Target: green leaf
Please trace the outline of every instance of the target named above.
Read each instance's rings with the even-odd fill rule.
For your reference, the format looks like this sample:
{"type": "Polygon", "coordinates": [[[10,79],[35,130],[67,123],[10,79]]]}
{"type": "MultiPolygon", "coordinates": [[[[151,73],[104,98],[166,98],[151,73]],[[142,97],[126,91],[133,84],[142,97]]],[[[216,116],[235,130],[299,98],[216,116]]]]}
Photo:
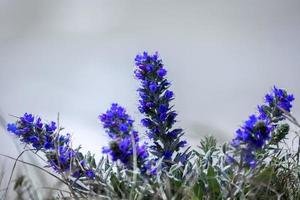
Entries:
{"type": "Polygon", "coordinates": [[[214,199],[218,199],[216,198],[219,197],[221,193],[221,189],[218,180],[217,182],[216,174],[213,167],[211,166],[209,166],[207,173],[207,178],[208,188],[211,194],[214,199]]]}
{"type": "Polygon", "coordinates": [[[193,186],[193,190],[194,194],[193,199],[202,200],[204,195],[205,187],[205,185],[202,180],[200,180],[193,186]]]}

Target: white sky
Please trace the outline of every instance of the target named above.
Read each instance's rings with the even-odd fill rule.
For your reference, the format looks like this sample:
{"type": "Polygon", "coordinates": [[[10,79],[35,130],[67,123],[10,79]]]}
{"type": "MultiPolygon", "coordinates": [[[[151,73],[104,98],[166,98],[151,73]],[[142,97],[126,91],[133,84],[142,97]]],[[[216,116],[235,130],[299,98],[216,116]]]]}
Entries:
{"type": "MultiPolygon", "coordinates": [[[[102,146],[106,144],[107,138],[98,121],[97,116],[108,108],[112,102],[117,102],[126,107],[130,114],[139,122],[140,116],[137,110],[138,99],[135,91],[139,85],[133,77],[133,60],[136,54],[145,50],[152,52],[158,50],[168,70],[168,77],[173,83],[172,88],[176,95],[175,107],[179,113],[180,125],[186,130],[186,136],[192,144],[197,144],[203,135],[211,134],[223,141],[229,140],[239,125],[256,109],[256,105],[262,103],[264,94],[275,84],[289,89],[296,96],[294,114],[300,118],[300,88],[299,84],[300,66],[300,1],[258,0],[240,1],[221,1],[217,3],[212,1],[91,1],[24,1],[2,0],[0,4],[0,89],[1,93],[0,104],[1,113],[7,121],[15,120],[7,114],[21,115],[25,112],[31,112],[40,116],[47,120],[54,120],[60,111],[61,122],[67,130],[73,134],[75,145],[83,144],[84,149],[99,154],[102,146]]],[[[6,132],[1,131],[0,152],[12,154],[14,148],[6,132]]],[[[142,130],[137,124],[137,129],[142,130]]]]}

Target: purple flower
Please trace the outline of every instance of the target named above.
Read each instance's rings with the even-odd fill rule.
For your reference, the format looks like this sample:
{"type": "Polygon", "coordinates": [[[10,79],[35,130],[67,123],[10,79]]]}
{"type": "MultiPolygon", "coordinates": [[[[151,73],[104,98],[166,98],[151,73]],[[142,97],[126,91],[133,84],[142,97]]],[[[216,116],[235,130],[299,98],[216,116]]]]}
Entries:
{"type": "MultiPolygon", "coordinates": [[[[77,162],[84,163],[85,161],[81,153],[76,150],[72,149],[70,145],[70,134],[62,135],[58,133],[53,135],[53,133],[57,128],[55,122],[50,122],[49,124],[43,125],[42,121],[39,117],[35,119],[32,114],[26,113],[15,122],[17,123],[8,124],[7,129],[9,132],[13,132],[22,142],[33,147],[35,151],[40,151],[45,153],[49,166],[59,173],[67,173],[76,178],[84,176],[83,170],[86,170],[84,165],[80,166],[77,162]]],[[[88,173],[85,175],[89,178],[93,178],[95,175],[92,174],[93,171],[87,171],[88,173]]],[[[91,170],[91,166],[87,165],[87,166],[91,170]]]]}
{"type": "Polygon", "coordinates": [[[138,146],[137,151],[138,158],[143,159],[147,159],[148,155],[149,156],[146,145],[145,144],[141,146],[138,146]]]}
{"type": "Polygon", "coordinates": [[[17,131],[17,127],[16,124],[8,124],[7,127],[7,131],[14,133],[18,132],[17,131]]]}
{"type": "Polygon", "coordinates": [[[99,116],[99,120],[102,122],[103,126],[106,130],[106,131],[111,138],[116,138],[123,134],[128,135],[132,129],[133,120],[131,119],[129,115],[126,114],[126,110],[122,107],[115,103],[113,104],[112,104],[110,109],[105,113],[99,116]]]}
{"type": "Polygon", "coordinates": [[[29,137],[28,138],[28,142],[35,144],[39,142],[39,138],[36,136],[31,136],[29,137]]]}
{"type": "Polygon", "coordinates": [[[160,68],[159,70],[158,68],[157,75],[160,77],[164,77],[167,73],[167,72],[164,68],[160,68]]]}
{"type": "Polygon", "coordinates": [[[242,148],[244,152],[247,152],[247,157],[243,156],[243,159],[248,166],[252,165],[253,166],[250,162],[254,160],[255,155],[255,151],[263,148],[263,147],[270,138],[271,130],[272,132],[273,126],[269,124],[268,120],[262,120],[258,117],[254,115],[251,115],[248,120],[246,120],[244,124],[241,128],[236,131],[236,136],[232,141],[231,145],[235,148],[242,148]]]}
{"type": "Polygon", "coordinates": [[[277,107],[286,111],[289,112],[292,107],[292,106],[291,102],[294,101],[294,97],[292,94],[288,94],[285,90],[281,89],[279,89],[275,86],[274,86],[271,93],[267,94],[265,97],[265,101],[268,107],[273,108],[277,108],[277,107]]]}
{"type": "Polygon", "coordinates": [[[169,159],[168,153],[169,154],[173,155],[173,153],[179,151],[179,149],[185,146],[186,142],[179,139],[183,134],[182,129],[175,129],[172,132],[172,128],[176,121],[176,112],[172,110],[172,106],[170,106],[170,102],[173,100],[174,94],[169,88],[171,83],[165,78],[167,71],[157,53],[156,52],[153,56],[145,52],[144,53],[136,56],[135,60],[136,68],[135,72],[136,76],[141,82],[141,86],[138,90],[140,98],[139,111],[147,117],[143,119],[140,122],[148,129],[147,134],[149,138],[153,141],[155,147],[154,150],[154,154],[158,157],[164,157],[169,159]],[[149,67],[149,66],[151,66],[151,71],[149,67]],[[167,158],[165,155],[167,152],[167,158]]]}
{"type": "Polygon", "coordinates": [[[45,142],[44,147],[46,150],[51,149],[55,148],[54,147],[54,143],[51,141],[49,142],[45,142]]]}
{"type": "Polygon", "coordinates": [[[149,127],[151,124],[151,120],[147,118],[145,118],[141,120],[141,123],[144,125],[142,126],[149,127]]]}
{"type": "Polygon", "coordinates": [[[39,129],[42,129],[43,127],[43,123],[41,122],[41,118],[38,118],[35,124],[35,127],[39,129]]]}
{"type": "Polygon", "coordinates": [[[20,118],[23,123],[32,123],[34,120],[34,116],[31,114],[29,114],[25,113],[23,117],[20,118]]]}
{"type": "Polygon", "coordinates": [[[121,130],[119,131],[126,132],[128,131],[128,126],[125,124],[120,124],[119,129],[121,130]]]}
{"type": "Polygon", "coordinates": [[[164,157],[164,159],[169,160],[171,160],[173,152],[171,151],[165,151],[163,155],[164,157]]]}
{"type": "Polygon", "coordinates": [[[129,152],[128,151],[132,146],[131,140],[130,136],[126,136],[128,137],[122,139],[119,144],[119,148],[121,152],[125,153],[129,152]]]}
{"type": "Polygon", "coordinates": [[[166,113],[168,110],[168,106],[164,104],[160,104],[162,105],[159,105],[158,110],[159,113],[166,113]]]}
{"type": "Polygon", "coordinates": [[[47,132],[53,133],[56,129],[57,127],[56,128],[56,123],[52,121],[52,122],[49,123],[51,124],[46,124],[45,127],[47,132]]]}
{"type": "Polygon", "coordinates": [[[86,170],[85,172],[86,176],[90,179],[94,179],[95,177],[95,172],[92,170],[86,170]]]}
{"type": "Polygon", "coordinates": [[[251,115],[248,120],[246,120],[243,126],[236,131],[236,137],[232,140],[231,145],[236,149],[236,153],[240,155],[244,163],[244,165],[252,168],[257,165],[256,158],[256,151],[263,149],[268,142],[271,138],[272,132],[277,126],[278,122],[285,119],[282,109],[283,109],[289,113],[292,106],[291,103],[294,99],[293,95],[289,94],[283,89],[279,89],[274,86],[273,91],[265,96],[265,104],[257,106],[259,115],[251,115]]]}
{"type": "Polygon", "coordinates": [[[167,136],[175,139],[175,138],[179,137],[177,136],[183,132],[183,130],[181,129],[175,129],[167,133],[167,136]]]}
{"type": "Polygon", "coordinates": [[[170,100],[174,95],[174,93],[172,91],[168,90],[166,90],[164,94],[164,97],[168,100],[170,100]]]}
{"type": "Polygon", "coordinates": [[[152,93],[156,92],[157,88],[157,87],[156,83],[150,83],[149,88],[149,89],[152,93]]]}
{"type": "Polygon", "coordinates": [[[187,141],[181,141],[178,143],[178,147],[184,147],[187,143],[187,141]]]}
{"type": "Polygon", "coordinates": [[[147,150],[146,145],[139,146],[139,139],[138,132],[133,129],[133,121],[129,115],[127,114],[125,109],[117,104],[112,104],[111,108],[105,113],[99,116],[99,118],[111,139],[112,139],[108,147],[103,147],[102,152],[110,155],[113,161],[119,160],[127,167],[131,169],[133,166],[133,148],[136,148],[137,153],[138,157],[138,165],[140,169],[144,168],[148,154],[147,150]],[[134,138],[134,143],[132,142],[134,138]]]}

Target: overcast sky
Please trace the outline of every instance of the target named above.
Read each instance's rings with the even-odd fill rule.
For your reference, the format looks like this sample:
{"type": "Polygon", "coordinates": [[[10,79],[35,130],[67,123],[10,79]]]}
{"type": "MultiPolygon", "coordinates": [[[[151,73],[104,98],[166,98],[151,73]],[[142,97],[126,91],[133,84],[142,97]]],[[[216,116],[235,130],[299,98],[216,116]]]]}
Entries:
{"type": "MultiPolygon", "coordinates": [[[[173,83],[172,88],[176,95],[175,108],[179,114],[179,126],[183,127],[191,144],[197,144],[203,135],[211,134],[223,141],[228,141],[242,122],[256,109],[256,105],[262,103],[264,94],[274,85],[286,88],[295,95],[294,114],[300,118],[300,87],[299,83],[300,65],[300,1],[277,0],[219,1],[145,1],[26,1],[0,0],[0,111],[5,121],[15,121],[9,114],[18,115],[28,112],[41,116],[45,120],[55,120],[59,111],[61,122],[66,130],[74,135],[74,145],[82,144],[83,148],[97,153],[101,153],[101,147],[106,144],[107,138],[97,119],[98,114],[106,111],[112,102],[118,102],[126,108],[136,121],[137,130],[144,131],[139,126],[140,115],[137,110],[138,98],[136,92],[138,84],[133,75],[133,60],[136,54],[145,50],[151,52],[158,51],[168,70],[168,77],[173,83]]],[[[0,153],[13,154],[14,145],[6,132],[1,130],[0,153]]]]}

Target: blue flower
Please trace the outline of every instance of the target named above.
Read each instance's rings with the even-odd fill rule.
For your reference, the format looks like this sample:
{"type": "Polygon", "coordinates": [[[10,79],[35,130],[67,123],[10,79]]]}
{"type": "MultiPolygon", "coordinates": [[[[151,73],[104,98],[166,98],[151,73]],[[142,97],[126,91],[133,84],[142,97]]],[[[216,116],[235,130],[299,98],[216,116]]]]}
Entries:
{"type": "Polygon", "coordinates": [[[32,123],[34,120],[34,116],[31,114],[29,114],[25,113],[23,117],[20,118],[23,123],[32,123]]]}
{"type": "Polygon", "coordinates": [[[35,126],[36,128],[41,129],[43,128],[43,123],[41,122],[41,118],[38,118],[36,121],[35,126]]]}
{"type": "Polygon", "coordinates": [[[171,83],[164,77],[167,75],[167,71],[164,67],[162,60],[158,58],[158,53],[151,55],[145,52],[136,56],[135,61],[136,66],[135,75],[141,82],[141,86],[138,91],[140,97],[138,110],[147,117],[141,120],[142,125],[148,129],[147,134],[149,138],[153,141],[154,145],[152,148],[155,152],[153,153],[158,157],[165,157],[167,161],[171,158],[174,152],[178,152],[180,148],[184,147],[187,141],[181,141],[180,138],[183,134],[182,129],[176,129],[172,130],[173,126],[175,123],[177,114],[169,104],[173,100],[174,94],[169,88],[171,83]]]}
{"type": "MultiPolygon", "coordinates": [[[[102,148],[102,152],[110,155],[113,161],[120,160],[124,165],[130,169],[134,168],[133,167],[133,151],[135,147],[136,149],[138,166],[142,171],[144,173],[148,170],[144,171],[141,169],[146,169],[145,167],[148,156],[147,148],[145,144],[140,146],[139,143],[139,139],[138,132],[133,129],[133,121],[129,115],[127,114],[125,109],[117,104],[112,104],[111,108],[103,114],[99,116],[100,121],[101,121],[103,126],[108,134],[112,140],[109,145],[110,146],[102,148]]],[[[146,118],[144,121],[146,122],[146,118]]]]}
{"type": "Polygon", "coordinates": [[[236,149],[236,153],[240,155],[245,166],[254,168],[257,164],[256,157],[256,152],[264,147],[268,142],[271,138],[272,133],[277,126],[278,122],[285,119],[283,111],[279,109],[282,109],[289,113],[292,106],[291,103],[294,99],[293,95],[289,94],[283,89],[279,89],[274,86],[273,91],[265,96],[265,104],[257,106],[259,115],[251,115],[248,120],[246,120],[243,126],[236,131],[236,137],[232,140],[231,145],[236,149]]]}
{"type": "Polygon", "coordinates": [[[127,136],[132,129],[133,120],[130,117],[130,116],[126,114],[126,110],[122,107],[115,103],[113,104],[112,104],[110,109],[105,113],[99,116],[99,120],[102,122],[103,126],[106,130],[106,131],[111,138],[115,138],[122,135],[127,134],[127,136]]]}
{"type": "Polygon", "coordinates": [[[232,141],[231,145],[235,148],[242,149],[243,152],[247,152],[242,156],[245,163],[249,166],[254,166],[252,161],[254,160],[255,156],[255,151],[263,148],[263,147],[270,138],[271,130],[272,132],[273,127],[269,122],[268,120],[263,120],[258,117],[254,115],[251,115],[248,120],[246,120],[244,124],[241,128],[236,131],[236,136],[232,141]]]}
{"type": "Polygon", "coordinates": [[[183,133],[183,130],[181,129],[175,129],[173,130],[168,132],[167,135],[169,137],[175,139],[177,138],[179,134],[183,133]]]}
{"type": "Polygon", "coordinates": [[[157,70],[157,75],[160,77],[164,77],[167,73],[167,71],[163,68],[161,68],[157,70]]]}
{"type": "Polygon", "coordinates": [[[157,87],[156,83],[150,83],[149,88],[149,90],[153,93],[155,93],[157,89],[157,87]]]}
{"type": "MultiPolygon", "coordinates": [[[[7,125],[7,130],[15,134],[22,142],[32,146],[36,151],[42,151],[46,156],[49,163],[49,166],[59,173],[63,173],[72,171],[70,174],[78,178],[84,175],[83,171],[81,171],[86,169],[79,166],[77,160],[83,159],[78,157],[79,154],[77,150],[72,149],[70,145],[70,134],[63,135],[59,134],[52,134],[57,128],[55,122],[50,122],[49,124],[43,125],[41,118],[36,118],[31,114],[26,113],[15,122],[17,123],[11,123],[7,125]]],[[[85,175],[92,178],[91,173],[85,175]]]]}
{"type": "Polygon", "coordinates": [[[174,95],[174,93],[172,91],[168,90],[166,90],[164,94],[164,96],[167,100],[171,100],[174,95]]]}
{"type": "Polygon", "coordinates": [[[164,159],[169,160],[171,160],[173,153],[172,151],[165,151],[163,155],[164,157],[164,159]]]}
{"type": "Polygon", "coordinates": [[[49,123],[51,124],[46,124],[45,127],[47,132],[53,133],[56,129],[57,127],[56,128],[56,123],[52,121],[52,122],[49,123]]]}
{"type": "Polygon", "coordinates": [[[54,148],[54,143],[51,141],[47,142],[45,142],[44,147],[46,150],[53,148],[54,148]]]}
{"type": "Polygon", "coordinates": [[[28,139],[29,142],[35,144],[39,142],[39,138],[36,136],[30,136],[28,139]]]}
{"type": "Polygon", "coordinates": [[[128,126],[125,124],[120,124],[119,129],[121,130],[119,131],[126,132],[128,131],[128,126]]]}
{"type": "Polygon", "coordinates": [[[157,112],[158,111],[160,113],[166,113],[168,110],[168,106],[164,104],[163,104],[159,105],[157,112]]]}
{"type": "Polygon", "coordinates": [[[180,148],[185,146],[187,143],[187,141],[180,141],[177,146],[180,148]]]}
{"type": "Polygon", "coordinates": [[[146,118],[145,118],[141,120],[141,123],[144,125],[142,126],[149,127],[151,125],[152,121],[150,119],[146,118]]]}
{"type": "Polygon", "coordinates": [[[16,124],[8,124],[7,127],[7,131],[14,133],[18,132],[17,131],[17,127],[16,124]]]}
{"type": "Polygon", "coordinates": [[[120,141],[119,146],[120,151],[126,154],[128,153],[130,154],[133,152],[128,152],[128,151],[131,147],[132,145],[130,136],[128,136],[124,138],[120,141]]]}
{"type": "Polygon", "coordinates": [[[143,160],[147,159],[149,155],[147,150],[147,146],[145,144],[137,147],[137,152],[138,158],[142,159],[143,160]]]}
{"type": "Polygon", "coordinates": [[[258,106],[259,113],[261,118],[267,118],[272,119],[272,121],[275,117],[277,119],[274,119],[280,121],[286,118],[283,115],[283,111],[281,110],[285,110],[286,112],[290,112],[292,107],[292,101],[294,101],[294,97],[292,94],[288,94],[284,89],[279,89],[275,86],[274,86],[271,93],[267,94],[265,97],[265,101],[266,105],[258,106]]]}
{"type": "Polygon", "coordinates": [[[90,179],[94,179],[95,177],[95,172],[92,170],[86,170],[85,172],[86,176],[90,179]]]}

